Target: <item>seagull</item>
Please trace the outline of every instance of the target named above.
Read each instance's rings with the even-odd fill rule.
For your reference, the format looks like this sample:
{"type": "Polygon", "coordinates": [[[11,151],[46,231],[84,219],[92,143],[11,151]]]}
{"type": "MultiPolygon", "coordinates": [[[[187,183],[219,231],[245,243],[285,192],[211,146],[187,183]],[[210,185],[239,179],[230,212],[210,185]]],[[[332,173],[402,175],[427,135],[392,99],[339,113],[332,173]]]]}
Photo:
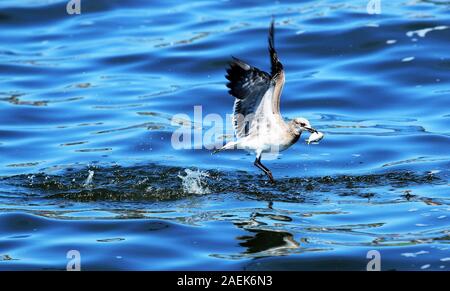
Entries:
{"type": "Polygon", "coordinates": [[[250,65],[239,59],[234,57],[230,63],[225,77],[230,81],[226,85],[229,89],[229,94],[235,97],[233,112],[233,123],[236,140],[227,143],[215,152],[224,150],[243,149],[252,152],[257,156],[253,164],[264,172],[272,183],[275,183],[272,172],[260,162],[264,153],[276,153],[285,150],[298,141],[304,130],[314,134],[320,134],[317,130],[311,127],[310,123],[306,118],[298,117],[288,122],[284,120],[280,112],[280,98],[285,81],[285,73],[274,46],[274,20],[272,19],[268,37],[271,66],[270,74],[250,65]]]}

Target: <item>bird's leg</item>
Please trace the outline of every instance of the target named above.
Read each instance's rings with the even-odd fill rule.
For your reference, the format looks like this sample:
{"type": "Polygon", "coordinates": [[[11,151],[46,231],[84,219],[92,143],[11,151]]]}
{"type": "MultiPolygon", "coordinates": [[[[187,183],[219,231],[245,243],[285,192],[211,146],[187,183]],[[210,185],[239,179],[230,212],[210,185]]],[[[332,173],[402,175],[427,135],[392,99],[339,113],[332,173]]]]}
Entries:
{"type": "Polygon", "coordinates": [[[262,164],[260,160],[261,160],[261,156],[257,156],[257,158],[255,160],[254,165],[263,171],[268,177],[272,183],[275,183],[275,181],[272,174],[270,170],[262,164]]]}
{"type": "Polygon", "coordinates": [[[271,183],[275,184],[275,180],[274,179],[271,171],[260,162],[260,164],[264,169],[266,174],[269,178],[271,182],[271,183]]]}

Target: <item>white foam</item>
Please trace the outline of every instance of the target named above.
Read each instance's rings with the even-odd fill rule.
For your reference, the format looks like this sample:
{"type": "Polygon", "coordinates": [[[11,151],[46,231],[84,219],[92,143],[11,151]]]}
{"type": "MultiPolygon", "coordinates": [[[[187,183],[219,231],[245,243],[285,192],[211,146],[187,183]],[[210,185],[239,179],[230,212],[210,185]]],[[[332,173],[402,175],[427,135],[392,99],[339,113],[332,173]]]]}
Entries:
{"type": "Polygon", "coordinates": [[[91,186],[93,178],[95,172],[91,170],[88,171],[88,176],[83,185],[83,187],[87,187],[91,186]]]}
{"type": "Polygon", "coordinates": [[[199,170],[195,171],[189,169],[185,169],[186,176],[177,175],[182,180],[182,184],[183,190],[185,193],[194,194],[206,194],[210,193],[210,191],[206,185],[207,184],[205,180],[205,178],[209,177],[208,173],[199,170]]]}
{"type": "Polygon", "coordinates": [[[427,269],[430,267],[430,264],[426,264],[422,266],[421,267],[422,270],[427,269]]]}
{"type": "Polygon", "coordinates": [[[412,37],[417,34],[417,36],[421,37],[422,38],[426,36],[426,34],[432,31],[439,30],[444,30],[450,27],[447,26],[438,26],[431,28],[427,28],[413,31],[409,31],[405,34],[409,37],[412,37]]]}
{"type": "Polygon", "coordinates": [[[430,253],[427,251],[422,250],[420,251],[419,251],[415,253],[402,253],[401,255],[405,257],[415,257],[419,255],[426,254],[430,253]]]}
{"type": "Polygon", "coordinates": [[[403,62],[409,62],[415,59],[415,57],[405,57],[407,58],[403,58],[402,61],[403,62]]]}

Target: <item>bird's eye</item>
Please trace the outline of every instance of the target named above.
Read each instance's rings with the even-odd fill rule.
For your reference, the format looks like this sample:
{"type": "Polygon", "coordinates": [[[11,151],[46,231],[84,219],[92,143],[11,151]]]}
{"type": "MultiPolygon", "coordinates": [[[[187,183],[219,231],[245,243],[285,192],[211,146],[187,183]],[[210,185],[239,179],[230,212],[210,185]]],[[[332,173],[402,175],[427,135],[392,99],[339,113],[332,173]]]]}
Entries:
{"type": "Polygon", "coordinates": [[[306,124],[302,122],[299,124],[303,127],[307,125],[306,124]]]}

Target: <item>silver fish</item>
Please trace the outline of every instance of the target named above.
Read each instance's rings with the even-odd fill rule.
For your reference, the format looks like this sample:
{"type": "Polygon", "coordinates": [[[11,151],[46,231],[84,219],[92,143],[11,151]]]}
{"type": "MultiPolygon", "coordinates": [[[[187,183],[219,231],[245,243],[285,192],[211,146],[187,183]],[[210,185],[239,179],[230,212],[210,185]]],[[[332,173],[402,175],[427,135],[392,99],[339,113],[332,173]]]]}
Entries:
{"type": "Polygon", "coordinates": [[[321,140],[322,138],[323,140],[324,134],[322,132],[316,131],[317,132],[313,132],[309,137],[307,141],[308,145],[309,144],[312,142],[317,142],[321,140]]]}

